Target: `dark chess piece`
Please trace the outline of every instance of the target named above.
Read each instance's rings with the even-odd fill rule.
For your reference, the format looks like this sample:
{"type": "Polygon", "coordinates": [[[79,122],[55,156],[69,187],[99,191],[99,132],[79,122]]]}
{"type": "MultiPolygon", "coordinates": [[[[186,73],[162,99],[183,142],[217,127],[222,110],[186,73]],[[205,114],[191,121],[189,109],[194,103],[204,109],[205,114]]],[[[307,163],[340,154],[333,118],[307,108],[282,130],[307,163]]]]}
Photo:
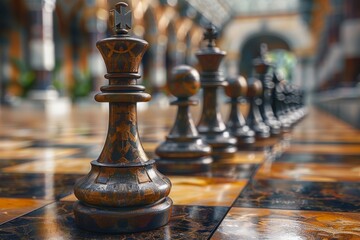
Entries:
{"type": "Polygon", "coordinates": [[[295,104],[296,98],[296,91],[294,86],[290,84],[287,84],[285,88],[284,95],[285,93],[285,99],[286,109],[285,113],[288,117],[291,122],[292,125],[296,124],[300,119],[301,118],[301,114],[296,110],[296,102],[295,104]]]}
{"type": "Polygon", "coordinates": [[[171,185],[170,180],[158,172],[154,164],[154,160],[149,160],[146,155],[142,146],[137,129],[137,120],[136,103],[150,101],[151,95],[144,93],[145,87],[136,84],[139,77],[138,70],[141,59],[148,46],[146,41],[128,36],[128,30],[131,26],[131,12],[125,12],[126,3],[117,3],[115,9],[111,11],[110,20],[113,24],[115,33],[112,37],[101,40],[96,45],[104,59],[108,72],[105,76],[109,81],[109,85],[100,87],[102,92],[94,96],[97,102],[109,102],[109,123],[106,141],[102,151],[98,159],[91,162],[91,171],[76,183],[74,189],[75,196],[79,199],[74,205],[75,222],[80,228],[91,231],[110,233],[144,231],[157,228],[166,224],[169,220],[172,207],[172,200],[166,196],[170,193],[171,185]]]}
{"type": "Polygon", "coordinates": [[[207,46],[195,54],[198,59],[202,70],[200,77],[201,85],[203,89],[203,108],[201,117],[197,127],[204,140],[212,147],[212,155],[214,160],[224,158],[233,157],[237,150],[236,146],[236,138],[232,137],[226,129],[226,126],[221,116],[217,103],[218,100],[217,93],[218,88],[226,85],[225,80],[221,73],[218,69],[222,59],[225,55],[225,52],[216,47],[214,41],[217,37],[217,33],[214,26],[210,24],[204,34],[204,39],[209,41],[208,42],[207,46]]]}
{"type": "Polygon", "coordinates": [[[225,88],[225,92],[227,96],[231,98],[230,100],[231,108],[229,116],[227,123],[227,128],[231,135],[237,138],[237,143],[238,147],[240,147],[252,144],[255,142],[255,132],[249,128],[249,127],[246,123],[245,118],[239,110],[238,106],[241,101],[241,97],[247,95],[247,83],[245,78],[241,76],[237,77],[227,78],[228,85],[225,88]]]}
{"type": "Polygon", "coordinates": [[[299,89],[299,96],[297,104],[297,108],[300,112],[302,116],[302,118],[306,116],[308,112],[307,106],[306,108],[305,103],[305,91],[303,89],[299,89]]]}
{"type": "Polygon", "coordinates": [[[295,117],[297,121],[300,121],[304,116],[305,115],[304,110],[301,106],[301,96],[302,92],[300,88],[298,86],[294,86],[293,89],[292,93],[292,97],[291,106],[293,113],[296,117],[295,117]]]}
{"type": "Polygon", "coordinates": [[[170,104],[179,106],[175,122],[170,133],[162,144],[156,149],[156,153],[160,158],[156,159],[157,167],[161,172],[168,173],[187,173],[204,172],[209,171],[212,162],[211,153],[211,147],[203,141],[197,131],[189,110],[189,105],[197,105],[199,102],[188,98],[197,93],[200,87],[199,73],[193,68],[185,65],[181,65],[173,69],[170,77],[167,82],[168,90],[178,99],[170,104]]]}
{"type": "Polygon", "coordinates": [[[276,70],[276,68],[274,68],[273,73],[273,81],[275,85],[272,91],[272,108],[276,118],[281,122],[282,128],[283,131],[286,132],[290,131],[291,126],[291,122],[289,118],[286,116],[285,111],[285,102],[284,104],[285,98],[285,89],[286,83],[282,76],[276,70]]]}
{"type": "Polygon", "coordinates": [[[261,44],[260,57],[254,60],[254,68],[262,84],[263,89],[262,93],[260,97],[262,103],[259,105],[259,109],[264,122],[264,123],[270,127],[272,135],[279,135],[281,132],[281,124],[278,120],[274,115],[271,105],[271,97],[273,87],[274,89],[274,84],[272,81],[272,75],[268,73],[272,65],[266,60],[267,48],[267,44],[261,44]]]}
{"type": "Polygon", "coordinates": [[[256,140],[262,140],[270,137],[270,127],[268,126],[263,122],[259,107],[261,99],[259,97],[262,93],[262,86],[261,81],[252,77],[248,79],[248,90],[247,95],[249,102],[250,106],[249,111],[247,118],[247,123],[249,126],[255,133],[256,140]]]}

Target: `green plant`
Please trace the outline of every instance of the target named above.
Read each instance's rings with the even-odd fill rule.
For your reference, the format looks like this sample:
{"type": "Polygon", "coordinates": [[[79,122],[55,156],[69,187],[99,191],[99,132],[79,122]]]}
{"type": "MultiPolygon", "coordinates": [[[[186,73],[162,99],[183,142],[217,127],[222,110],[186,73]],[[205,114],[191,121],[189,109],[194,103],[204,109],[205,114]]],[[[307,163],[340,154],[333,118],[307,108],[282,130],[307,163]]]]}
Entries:
{"type": "Polygon", "coordinates": [[[79,98],[88,96],[90,94],[92,85],[91,82],[91,76],[89,71],[87,70],[83,72],[77,71],[76,71],[74,75],[74,82],[71,88],[70,89],[70,94],[73,101],[75,101],[79,98]]]}
{"type": "Polygon", "coordinates": [[[55,89],[61,94],[59,95],[63,95],[65,90],[65,86],[64,82],[60,80],[60,73],[62,68],[62,64],[60,60],[56,60],[54,70],[53,68],[52,75],[52,84],[55,89]]]}
{"type": "Polygon", "coordinates": [[[296,64],[297,60],[295,55],[294,54],[290,52],[285,50],[280,49],[278,50],[274,50],[268,53],[268,57],[270,61],[276,65],[278,70],[284,77],[284,78],[290,82],[292,81],[292,77],[296,64]]]}
{"type": "Polygon", "coordinates": [[[19,59],[13,58],[11,58],[10,61],[13,66],[19,71],[19,77],[18,81],[16,81],[20,86],[22,90],[21,95],[21,97],[26,97],[35,84],[36,75],[34,71],[23,61],[19,59]]]}
{"type": "MultiPolygon", "coordinates": [[[[21,93],[21,97],[25,98],[28,94],[31,89],[35,86],[36,80],[36,75],[35,71],[28,66],[25,61],[15,58],[11,58],[10,61],[11,63],[14,67],[19,73],[19,77],[17,81],[13,81],[11,82],[16,82],[20,87],[22,91],[21,93]]],[[[54,69],[52,71],[52,75],[51,73],[52,78],[51,82],[53,87],[58,91],[61,93],[64,91],[65,87],[63,82],[59,79],[60,77],[60,71],[62,68],[62,64],[60,61],[56,61],[54,69]]]]}

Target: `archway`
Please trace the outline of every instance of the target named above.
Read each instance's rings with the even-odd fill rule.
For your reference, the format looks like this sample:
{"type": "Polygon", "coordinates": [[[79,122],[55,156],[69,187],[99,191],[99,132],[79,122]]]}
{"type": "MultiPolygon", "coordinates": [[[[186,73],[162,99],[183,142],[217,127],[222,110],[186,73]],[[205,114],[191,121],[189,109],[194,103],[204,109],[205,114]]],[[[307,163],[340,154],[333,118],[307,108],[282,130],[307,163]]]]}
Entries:
{"type": "Polygon", "coordinates": [[[267,43],[269,51],[277,49],[282,49],[286,50],[291,51],[290,45],[285,39],[278,35],[273,33],[259,33],[249,37],[245,42],[241,48],[240,53],[238,69],[238,73],[246,77],[251,76],[253,65],[252,67],[252,62],[254,58],[256,58],[259,54],[260,47],[261,43],[267,43]]]}

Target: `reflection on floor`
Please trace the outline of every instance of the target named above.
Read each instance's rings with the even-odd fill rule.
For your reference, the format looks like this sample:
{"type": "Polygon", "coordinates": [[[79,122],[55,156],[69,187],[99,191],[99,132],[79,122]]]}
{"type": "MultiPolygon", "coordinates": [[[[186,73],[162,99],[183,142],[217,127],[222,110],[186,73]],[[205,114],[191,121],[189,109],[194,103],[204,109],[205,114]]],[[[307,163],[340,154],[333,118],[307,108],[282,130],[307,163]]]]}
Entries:
{"type": "MultiPolygon", "coordinates": [[[[73,186],[76,180],[88,172],[90,168],[90,161],[97,158],[102,148],[107,128],[107,112],[97,108],[92,109],[74,108],[71,114],[63,116],[50,116],[40,112],[3,108],[0,114],[0,239],[210,239],[360,239],[360,132],[343,122],[319,110],[312,109],[307,117],[281,138],[273,138],[258,143],[251,149],[240,149],[234,158],[214,163],[210,172],[188,175],[170,175],[173,186],[170,196],[174,202],[173,213],[169,224],[157,230],[141,233],[122,235],[110,235],[85,232],[75,227],[72,209],[73,203],[76,199],[73,194],[73,186]]],[[[154,150],[167,134],[175,116],[174,109],[153,109],[149,109],[139,112],[139,131],[145,150],[150,157],[155,157],[154,150]]],[[[195,108],[193,114],[196,120],[199,116],[199,110],[195,108]]]]}

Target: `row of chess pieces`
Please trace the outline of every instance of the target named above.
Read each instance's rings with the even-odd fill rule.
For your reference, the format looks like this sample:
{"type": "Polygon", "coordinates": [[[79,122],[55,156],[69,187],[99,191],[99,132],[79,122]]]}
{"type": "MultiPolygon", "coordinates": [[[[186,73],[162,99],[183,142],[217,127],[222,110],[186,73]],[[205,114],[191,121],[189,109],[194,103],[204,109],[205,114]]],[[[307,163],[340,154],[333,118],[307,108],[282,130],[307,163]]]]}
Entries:
{"type": "Polygon", "coordinates": [[[204,35],[208,42],[207,46],[196,54],[202,69],[201,75],[194,68],[184,65],[178,66],[173,69],[170,77],[167,82],[168,90],[178,99],[171,104],[178,106],[178,111],[174,125],[165,141],[156,149],[156,153],[159,157],[156,162],[159,170],[165,173],[190,173],[210,170],[211,162],[232,157],[240,149],[251,149],[257,141],[262,141],[271,137],[281,137],[284,132],[289,132],[294,125],[305,116],[306,112],[303,93],[300,89],[286,82],[279,73],[276,66],[267,60],[267,44],[261,44],[259,57],[253,60],[253,76],[247,79],[241,76],[224,78],[218,68],[225,53],[216,47],[214,41],[217,35],[214,26],[210,25],[204,35]],[[199,88],[203,88],[203,108],[199,123],[195,127],[188,107],[198,102],[189,98],[198,92],[199,88]],[[226,124],[222,119],[217,100],[217,91],[218,87],[224,87],[226,95],[230,98],[230,113],[226,124]],[[245,118],[239,109],[239,105],[245,101],[249,103],[249,111],[245,118]]]}
{"type": "Polygon", "coordinates": [[[169,195],[171,188],[171,179],[157,171],[178,173],[199,172],[211,170],[212,162],[232,157],[242,144],[249,145],[273,135],[280,136],[282,131],[288,131],[304,114],[301,92],[286,84],[275,74],[274,67],[265,60],[265,47],[262,55],[254,61],[256,76],[246,80],[242,77],[230,78],[227,82],[219,70],[220,63],[226,54],[214,45],[217,34],[215,28],[211,25],[205,30],[204,38],[208,41],[206,46],[196,53],[202,70],[200,74],[193,67],[182,65],[173,69],[172,74],[167,83],[170,91],[177,99],[170,104],[179,107],[175,122],[165,141],[156,149],[157,159],[148,159],[142,146],[138,132],[136,106],[137,102],[145,102],[150,100],[151,96],[145,92],[145,87],[137,84],[137,80],[141,77],[138,72],[142,57],[148,47],[148,43],[144,40],[131,37],[127,32],[131,27],[131,15],[126,3],[118,3],[110,13],[110,22],[113,27],[114,36],[97,41],[97,47],[101,53],[107,68],[106,77],[110,84],[100,87],[101,92],[95,96],[96,102],[109,102],[109,126],[104,146],[98,158],[91,162],[91,171],[74,185],[74,193],[77,199],[73,206],[75,222],[80,228],[90,231],[109,233],[122,233],[146,231],[158,228],[168,223],[172,212],[173,203],[169,195]],[[230,99],[232,109],[227,126],[222,119],[218,105],[217,89],[224,87],[230,99]],[[203,109],[199,123],[195,125],[189,111],[189,107],[198,103],[192,96],[196,94],[200,87],[203,89],[203,109]],[[250,109],[246,122],[238,109],[239,100],[245,96],[249,99],[250,109]],[[274,110],[270,104],[273,98],[274,110]]]}

